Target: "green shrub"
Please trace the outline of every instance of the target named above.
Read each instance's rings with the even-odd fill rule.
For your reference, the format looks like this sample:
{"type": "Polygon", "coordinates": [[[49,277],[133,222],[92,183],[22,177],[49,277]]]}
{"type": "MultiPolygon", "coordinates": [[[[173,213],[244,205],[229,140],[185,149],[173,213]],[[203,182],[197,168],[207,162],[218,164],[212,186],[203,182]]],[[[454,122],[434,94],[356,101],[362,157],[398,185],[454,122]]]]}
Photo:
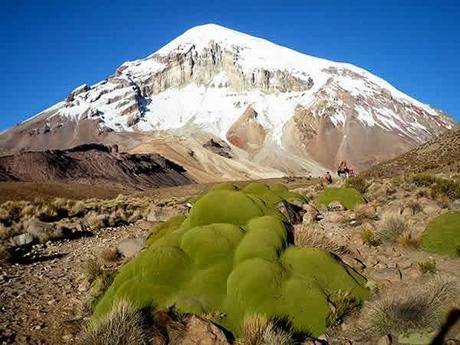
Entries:
{"type": "Polygon", "coordinates": [[[375,232],[372,227],[368,225],[364,225],[362,228],[360,235],[361,238],[364,243],[370,246],[377,246],[379,245],[379,241],[376,236],[375,232]]]}
{"type": "Polygon", "coordinates": [[[360,176],[353,176],[355,177],[351,177],[346,180],[346,187],[353,188],[355,189],[362,194],[366,193],[367,189],[369,188],[370,184],[367,180],[360,176]]]}
{"type": "Polygon", "coordinates": [[[432,185],[436,181],[436,177],[433,176],[428,174],[417,174],[412,177],[412,182],[418,187],[428,187],[432,185]]]}
{"type": "MultiPolygon", "coordinates": [[[[366,280],[352,269],[324,250],[316,248],[299,248],[289,245],[289,232],[284,223],[286,219],[274,208],[275,197],[267,191],[266,185],[253,185],[243,190],[214,189],[196,201],[187,217],[177,217],[154,229],[146,242],[146,248],[122,268],[116,276],[114,281],[96,306],[92,319],[100,320],[121,300],[129,300],[136,308],[153,307],[163,309],[174,305],[179,312],[198,314],[220,313],[224,315],[217,323],[237,335],[241,334],[243,320],[254,314],[285,318],[291,321],[295,331],[321,335],[328,324],[328,318],[331,312],[327,297],[338,291],[348,291],[359,304],[367,297],[366,280]]],[[[288,195],[280,185],[268,190],[274,193],[288,195]]]]}
{"type": "Polygon", "coordinates": [[[432,260],[428,260],[430,261],[419,262],[418,265],[419,270],[424,274],[427,273],[434,273],[437,271],[436,262],[432,260]]]}
{"type": "Polygon", "coordinates": [[[430,222],[421,237],[421,247],[426,250],[432,252],[441,254],[460,255],[460,212],[449,212],[437,217],[430,222]]]}
{"type": "Polygon", "coordinates": [[[460,197],[460,181],[456,181],[447,179],[443,179],[439,178],[440,179],[436,179],[436,181],[431,187],[432,192],[433,196],[440,196],[444,195],[448,197],[448,198],[452,200],[459,199],[460,197]]]}
{"type": "Polygon", "coordinates": [[[353,210],[359,205],[364,204],[365,200],[359,192],[353,188],[338,188],[335,187],[331,188],[327,188],[321,192],[315,201],[316,205],[327,205],[333,201],[338,201],[347,209],[353,210]]]}

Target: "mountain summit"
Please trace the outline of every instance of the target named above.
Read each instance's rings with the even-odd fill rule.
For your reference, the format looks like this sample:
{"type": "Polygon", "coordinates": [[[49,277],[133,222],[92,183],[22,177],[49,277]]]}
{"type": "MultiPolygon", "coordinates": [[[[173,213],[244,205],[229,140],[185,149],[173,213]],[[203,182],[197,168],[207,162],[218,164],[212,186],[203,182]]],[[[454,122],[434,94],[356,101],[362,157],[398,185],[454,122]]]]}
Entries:
{"type": "Polygon", "coordinates": [[[53,148],[62,149],[89,142],[118,143],[123,149],[134,152],[155,151],[180,164],[192,169],[196,176],[221,178],[264,177],[285,174],[309,173],[318,174],[325,169],[333,168],[338,160],[346,159],[361,169],[381,160],[393,157],[439,134],[453,125],[453,120],[444,113],[406,95],[382,79],[365,70],[349,64],[335,62],[306,55],[270,42],[213,24],[206,24],[189,30],[146,58],[123,63],[112,76],[91,86],[83,85],[72,91],[65,100],[47,109],[16,127],[0,135],[0,148],[7,152],[29,149],[37,150],[53,148]]]}

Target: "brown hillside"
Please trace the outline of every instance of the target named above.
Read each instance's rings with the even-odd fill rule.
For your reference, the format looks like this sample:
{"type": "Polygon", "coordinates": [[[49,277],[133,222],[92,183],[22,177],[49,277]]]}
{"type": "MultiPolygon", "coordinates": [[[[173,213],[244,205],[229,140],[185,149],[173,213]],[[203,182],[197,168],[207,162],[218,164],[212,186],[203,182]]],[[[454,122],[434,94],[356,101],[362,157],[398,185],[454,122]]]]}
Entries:
{"type": "Polygon", "coordinates": [[[8,156],[0,157],[0,181],[58,182],[97,185],[127,189],[135,189],[140,190],[162,186],[174,186],[188,184],[193,182],[183,167],[168,160],[157,154],[133,154],[112,152],[109,147],[98,144],[90,144],[80,146],[67,150],[53,150],[38,152],[24,152],[8,156]]]}
{"type": "Polygon", "coordinates": [[[460,124],[452,129],[443,133],[438,137],[419,146],[395,158],[378,164],[367,170],[364,174],[377,177],[386,177],[394,175],[425,172],[430,173],[460,173],[460,124]]]}

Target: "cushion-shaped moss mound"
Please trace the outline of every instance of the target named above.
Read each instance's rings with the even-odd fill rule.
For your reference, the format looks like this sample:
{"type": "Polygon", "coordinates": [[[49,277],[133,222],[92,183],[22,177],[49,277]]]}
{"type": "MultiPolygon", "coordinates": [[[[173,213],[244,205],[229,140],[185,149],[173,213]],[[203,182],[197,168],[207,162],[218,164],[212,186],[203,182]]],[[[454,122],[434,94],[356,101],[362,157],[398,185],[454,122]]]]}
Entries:
{"type": "Polygon", "coordinates": [[[460,255],[460,212],[451,212],[439,216],[432,220],[428,225],[421,238],[421,247],[428,251],[441,254],[460,255]]]}
{"type": "Polygon", "coordinates": [[[148,307],[165,308],[174,305],[179,311],[198,314],[213,312],[222,313],[221,325],[235,334],[239,334],[242,320],[249,315],[257,313],[289,319],[296,330],[318,336],[324,332],[331,312],[327,297],[339,291],[348,291],[358,301],[362,301],[368,296],[364,278],[324,250],[313,248],[300,249],[289,244],[288,230],[283,215],[273,206],[287,195],[302,200],[302,196],[289,194],[288,190],[282,186],[268,186],[260,184],[251,184],[240,190],[224,186],[215,188],[198,200],[187,217],[176,217],[156,227],[146,242],[146,246],[141,253],[120,269],[112,284],[97,304],[93,316],[96,320],[108,312],[120,299],[127,299],[138,308],[148,307]]]}
{"type": "Polygon", "coordinates": [[[327,206],[330,202],[334,201],[338,201],[347,209],[352,210],[359,205],[365,203],[363,196],[356,190],[352,188],[341,188],[334,187],[330,188],[327,188],[320,193],[315,202],[318,206],[323,205],[327,206]]]}

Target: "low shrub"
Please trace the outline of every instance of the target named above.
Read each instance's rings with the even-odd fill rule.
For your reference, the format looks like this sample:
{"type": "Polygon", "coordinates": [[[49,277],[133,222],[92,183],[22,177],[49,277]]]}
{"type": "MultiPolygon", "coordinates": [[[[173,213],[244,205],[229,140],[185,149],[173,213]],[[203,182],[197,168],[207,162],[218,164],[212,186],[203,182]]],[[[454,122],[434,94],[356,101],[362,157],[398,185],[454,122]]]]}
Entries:
{"type": "Polygon", "coordinates": [[[364,243],[370,246],[378,246],[380,243],[372,226],[368,225],[363,225],[360,235],[361,238],[364,243]]]}
{"type": "Polygon", "coordinates": [[[412,182],[418,187],[430,187],[436,181],[436,177],[433,176],[428,174],[417,174],[412,177],[412,182]]]}
{"type": "Polygon", "coordinates": [[[135,309],[132,305],[125,301],[120,301],[113,309],[111,312],[98,322],[89,324],[83,332],[80,342],[80,345],[124,345],[128,344],[133,345],[148,345],[143,327],[144,322],[141,313],[135,309]]]}
{"type": "Polygon", "coordinates": [[[424,274],[429,273],[434,273],[437,271],[436,262],[433,260],[429,260],[427,261],[419,262],[418,265],[419,270],[424,274]]]}
{"type": "Polygon", "coordinates": [[[406,230],[406,225],[404,221],[400,215],[394,214],[385,217],[381,226],[380,227],[378,235],[379,239],[385,242],[393,242],[400,237],[402,233],[406,230]]]}
{"type": "Polygon", "coordinates": [[[360,176],[355,176],[347,179],[345,185],[347,187],[356,189],[356,190],[362,194],[365,194],[370,185],[370,184],[367,180],[360,176]]]}
{"type": "Polygon", "coordinates": [[[438,178],[435,182],[431,187],[432,193],[434,197],[442,196],[443,195],[447,196],[450,200],[460,199],[460,181],[457,181],[448,179],[438,178]]]}

